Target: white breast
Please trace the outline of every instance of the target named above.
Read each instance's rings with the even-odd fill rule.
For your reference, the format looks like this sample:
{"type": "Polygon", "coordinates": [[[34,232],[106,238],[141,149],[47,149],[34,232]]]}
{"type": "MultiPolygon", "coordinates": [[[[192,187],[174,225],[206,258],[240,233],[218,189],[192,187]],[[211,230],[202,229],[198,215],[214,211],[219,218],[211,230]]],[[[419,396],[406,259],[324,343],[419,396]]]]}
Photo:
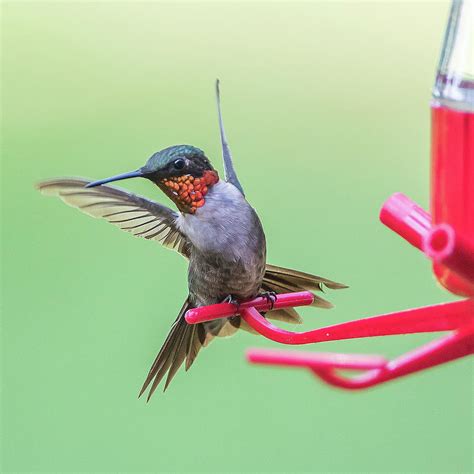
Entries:
{"type": "Polygon", "coordinates": [[[227,254],[232,260],[245,259],[246,249],[249,243],[249,234],[255,223],[255,216],[253,210],[236,187],[222,180],[217,183],[211,187],[205,198],[205,204],[193,214],[181,214],[177,221],[178,227],[199,250],[205,252],[217,252],[227,254]]]}

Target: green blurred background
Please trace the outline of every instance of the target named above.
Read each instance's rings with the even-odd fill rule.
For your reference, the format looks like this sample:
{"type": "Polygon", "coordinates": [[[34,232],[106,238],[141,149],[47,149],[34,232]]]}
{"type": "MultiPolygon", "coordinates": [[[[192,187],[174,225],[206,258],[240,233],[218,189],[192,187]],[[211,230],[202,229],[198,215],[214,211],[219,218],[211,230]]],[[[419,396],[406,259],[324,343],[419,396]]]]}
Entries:
{"type": "MultiPolygon", "coordinates": [[[[248,198],[261,216],[268,239],[269,261],[320,274],[349,284],[351,289],[329,294],[337,307],[329,312],[305,308],[306,328],[453,299],[433,282],[428,260],[378,222],[379,206],[393,191],[403,191],[427,208],[429,192],[429,98],[448,9],[448,2],[310,3],[22,3],[2,4],[3,95],[2,170],[3,372],[2,462],[4,471],[301,472],[470,472],[472,468],[472,364],[466,359],[367,391],[348,393],[327,387],[305,371],[249,366],[243,356],[248,346],[275,347],[274,343],[243,333],[205,348],[189,373],[180,372],[165,395],[159,389],[149,404],[137,399],[138,390],[186,294],[186,262],[154,242],[140,240],[35,192],[34,183],[43,178],[71,175],[99,178],[138,167],[155,151],[171,144],[189,143],[203,148],[221,169],[213,86],[216,76],[221,79],[226,126],[237,168],[248,198]]],[[[300,349],[398,355],[437,336],[433,334],[331,343],[300,349]]],[[[123,186],[166,203],[165,198],[148,182],[130,181],[123,186]]]]}

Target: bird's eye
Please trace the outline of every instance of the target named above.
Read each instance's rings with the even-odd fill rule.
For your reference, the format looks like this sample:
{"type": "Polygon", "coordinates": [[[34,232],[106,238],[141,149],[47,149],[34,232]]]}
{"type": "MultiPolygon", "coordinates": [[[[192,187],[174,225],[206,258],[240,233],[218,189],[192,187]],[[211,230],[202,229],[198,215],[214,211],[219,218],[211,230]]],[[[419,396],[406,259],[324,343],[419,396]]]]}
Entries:
{"type": "Polygon", "coordinates": [[[173,164],[174,168],[178,170],[182,170],[185,166],[185,162],[184,159],[176,159],[173,164]]]}

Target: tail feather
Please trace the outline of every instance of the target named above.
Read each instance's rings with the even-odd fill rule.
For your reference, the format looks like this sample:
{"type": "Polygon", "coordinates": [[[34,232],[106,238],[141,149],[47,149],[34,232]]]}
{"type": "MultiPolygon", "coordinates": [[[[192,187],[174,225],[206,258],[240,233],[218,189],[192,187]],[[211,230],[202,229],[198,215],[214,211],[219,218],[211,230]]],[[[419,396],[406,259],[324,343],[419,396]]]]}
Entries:
{"type": "Polygon", "coordinates": [[[164,390],[166,390],[174,376],[180,367],[183,363],[186,357],[186,349],[188,345],[188,341],[185,341],[186,337],[188,340],[192,332],[192,328],[185,322],[186,326],[181,332],[179,339],[174,348],[173,355],[169,369],[168,369],[166,381],[165,380],[164,390]]]}
{"type": "Polygon", "coordinates": [[[186,370],[190,368],[205,340],[205,330],[202,324],[194,325],[189,325],[184,318],[186,311],[192,307],[188,298],[180,311],[163,345],[155,359],[140,392],[139,398],[151,384],[147,399],[148,401],[167,372],[168,374],[165,383],[164,389],[165,391],[181,365],[186,360],[186,370]]]}
{"type": "MultiPolygon", "coordinates": [[[[308,288],[302,287],[288,283],[280,283],[272,279],[264,280],[265,283],[261,287],[266,291],[275,291],[276,293],[291,292],[297,292],[305,290],[308,290],[308,288]]],[[[327,309],[334,307],[330,302],[321,297],[317,295],[313,294],[314,300],[311,306],[327,309]]]]}
{"type": "Polygon", "coordinates": [[[281,279],[289,283],[292,283],[304,289],[312,290],[316,285],[320,291],[323,291],[323,285],[330,289],[343,289],[348,288],[348,286],[322,277],[294,270],[267,264],[264,279],[268,277],[271,278],[281,279]]]}
{"type": "Polygon", "coordinates": [[[191,366],[196,358],[201,347],[202,347],[206,337],[204,326],[200,324],[191,326],[191,332],[186,349],[186,357],[185,370],[187,371],[191,366]]]}
{"type": "MultiPolygon", "coordinates": [[[[323,291],[324,287],[332,289],[340,289],[347,288],[347,286],[322,277],[294,270],[267,264],[265,273],[263,278],[262,287],[263,291],[273,291],[277,293],[288,292],[311,291],[323,291]]],[[[292,310],[292,313],[283,316],[280,312],[282,310],[275,310],[267,313],[266,317],[272,319],[283,320],[287,322],[300,323],[302,320],[298,313],[292,308],[287,308],[284,310],[292,310]]],[[[318,295],[314,295],[314,301],[312,306],[328,309],[334,307],[331,303],[318,295]]]]}
{"type": "Polygon", "coordinates": [[[303,320],[296,310],[290,307],[288,308],[283,308],[270,311],[266,315],[267,318],[276,320],[292,324],[302,324],[303,320]]]}
{"type": "Polygon", "coordinates": [[[185,361],[185,371],[189,370],[197,356],[201,348],[207,346],[212,339],[216,336],[228,336],[234,333],[240,327],[240,321],[236,326],[232,325],[230,320],[223,320],[201,323],[193,325],[188,324],[185,319],[185,313],[193,307],[188,298],[181,309],[163,345],[155,359],[151,367],[139,394],[139,398],[150,387],[147,398],[149,400],[164,377],[167,374],[164,386],[165,391],[181,366],[185,361]]]}

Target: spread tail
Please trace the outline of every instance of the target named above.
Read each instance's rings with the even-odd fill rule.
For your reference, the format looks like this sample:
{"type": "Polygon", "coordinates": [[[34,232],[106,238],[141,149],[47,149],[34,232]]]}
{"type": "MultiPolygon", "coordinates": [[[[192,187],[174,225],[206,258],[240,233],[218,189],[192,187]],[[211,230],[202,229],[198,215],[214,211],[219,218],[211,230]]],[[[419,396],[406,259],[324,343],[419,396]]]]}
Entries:
{"type": "Polygon", "coordinates": [[[139,396],[141,396],[151,383],[147,399],[148,401],[156,389],[158,385],[166,373],[168,373],[165,383],[164,390],[166,389],[181,365],[185,362],[186,371],[190,368],[196,357],[206,338],[206,332],[203,324],[189,325],[185,320],[185,312],[192,307],[188,298],[187,298],[176,319],[163,345],[155,359],[141,390],[139,396]]]}
{"type": "Polygon", "coordinates": [[[186,371],[190,368],[197,356],[201,348],[206,346],[215,336],[220,336],[224,337],[232,335],[241,326],[239,317],[222,320],[213,321],[191,325],[186,322],[185,315],[188,310],[194,307],[190,302],[188,297],[182,307],[149,371],[149,372],[139,394],[139,398],[147,389],[151,385],[147,398],[148,401],[165,375],[167,374],[166,380],[164,386],[164,392],[180,367],[184,362],[186,371]]]}

